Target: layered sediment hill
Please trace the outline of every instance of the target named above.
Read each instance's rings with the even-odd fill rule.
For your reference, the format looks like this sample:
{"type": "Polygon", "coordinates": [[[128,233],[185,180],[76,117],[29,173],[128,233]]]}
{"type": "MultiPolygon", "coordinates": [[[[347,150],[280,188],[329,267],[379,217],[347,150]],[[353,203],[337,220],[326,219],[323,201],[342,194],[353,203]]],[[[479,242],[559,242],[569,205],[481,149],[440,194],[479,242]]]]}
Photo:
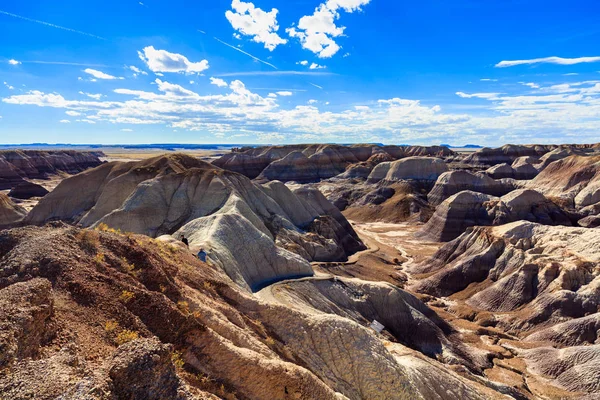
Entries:
{"type": "Polygon", "coordinates": [[[241,173],[252,179],[257,178],[263,181],[270,180],[293,181],[305,183],[327,179],[343,173],[347,170],[361,167],[361,173],[357,170],[353,173],[365,178],[371,169],[380,162],[399,159],[404,157],[419,156],[444,157],[455,154],[446,147],[434,146],[429,147],[419,146],[384,146],[363,144],[350,146],[334,145],[296,145],[267,147],[251,149],[241,153],[230,153],[214,161],[213,164],[225,169],[241,173]]]}
{"type": "Polygon", "coordinates": [[[447,241],[452,240],[459,236],[470,226],[484,225],[501,225],[513,221],[524,220],[551,225],[571,225],[571,221],[568,215],[559,207],[540,193],[529,189],[517,189],[501,197],[497,197],[471,191],[462,191],[448,198],[437,207],[431,218],[423,227],[419,233],[421,237],[436,241],[447,241]]]}
{"type": "Polygon", "coordinates": [[[9,197],[3,193],[0,193],[0,228],[6,227],[13,224],[20,222],[25,216],[27,214],[25,209],[13,203],[9,197]]]}
{"type": "Polygon", "coordinates": [[[499,180],[493,179],[487,175],[482,173],[477,173],[461,170],[446,172],[439,176],[432,190],[428,193],[427,198],[430,204],[437,206],[450,196],[465,190],[470,190],[475,192],[497,196],[501,196],[513,191],[516,187],[514,182],[507,179],[499,180]]]}
{"type": "Polygon", "coordinates": [[[368,177],[368,182],[373,183],[382,181],[389,182],[407,180],[431,182],[435,182],[441,174],[448,171],[448,167],[442,159],[430,157],[418,157],[409,157],[393,162],[385,162],[376,166],[368,177]]]}
{"type": "Polygon", "coordinates": [[[313,275],[308,261],[330,261],[345,260],[348,255],[364,248],[350,224],[316,189],[299,189],[293,192],[281,183],[270,183],[264,187],[237,173],[224,170],[195,158],[179,154],[129,163],[108,163],[63,181],[32,210],[26,219],[28,223],[39,224],[55,219],[78,223],[86,227],[104,224],[112,228],[157,237],[168,234],[177,239],[182,234],[187,237],[193,252],[203,248],[208,251],[211,262],[223,269],[237,283],[253,291],[270,282],[290,277],[313,275]],[[80,196],[72,196],[76,187],[80,196]]]}
{"type": "Polygon", "coordinates": [[[27,179],[46,179],[51,175],[63,172],[69,174],[75,174],[90,168],[96,167],[102,163],[98,157],[102,154],[91,152],[65,151],[10,150],[2,150],[0,153],[0,190],[9,189],[14,187],[22,183],[27,179]]]}

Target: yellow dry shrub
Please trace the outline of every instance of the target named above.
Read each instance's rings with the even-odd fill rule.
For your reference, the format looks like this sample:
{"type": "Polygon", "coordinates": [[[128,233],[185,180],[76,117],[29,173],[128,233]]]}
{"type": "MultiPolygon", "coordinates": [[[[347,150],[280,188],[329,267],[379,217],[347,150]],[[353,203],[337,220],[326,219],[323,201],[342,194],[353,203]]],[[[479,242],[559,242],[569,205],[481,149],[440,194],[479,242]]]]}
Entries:
{"type": "Polygon", "coordinates": [[[120,332],[117,335],[115,340],[116,342],[119,346],[128,342],[135,340],[139,338],[139,334],[135,331],[125,329],[120,332]]]}
{"type": "Polygon", "coordinates": [[[119,300],[126,303],[132,300],[135,296],[135,295],[133,292],[125,290],[124,289],[119,297],[119,300]]]}

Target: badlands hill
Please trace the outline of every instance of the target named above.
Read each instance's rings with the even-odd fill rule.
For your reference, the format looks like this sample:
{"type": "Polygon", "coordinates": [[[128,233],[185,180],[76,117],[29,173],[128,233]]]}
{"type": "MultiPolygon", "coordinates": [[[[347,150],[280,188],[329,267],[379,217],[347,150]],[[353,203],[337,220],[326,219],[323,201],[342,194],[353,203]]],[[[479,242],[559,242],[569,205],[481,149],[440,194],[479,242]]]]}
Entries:
{"type": "Polygon", "coordinates": [[[69,151],[8,150],[0,150],[0,190],[10,189],[27,181],[25,179],[45,179],[52,175],[63,172],[69,174],[75,174],[83,171],[89,168],[95,167],[101,164],[99,157],[101,153],[69,151]]]}
{"type": "Polygon", "coordinates": [[[0,230],[0,249],[0,398],[21,399],[458,399],[589,399],[600,397],[600,252],[600,145],[507,146],[457,154],[444,147],[368,145],[299,145],[238,149],[210,163],[177,152],[134,162],[107,162],[65,179],[41,199],[29,213],[18,204],[18,196],[36,190],[29,175],[0,198],[0,230]],[[206,263],[195,257],[200,248],[209,254],[206,263]],[[187,247],[179,239],[182,234],[190,241],[187,247]]]}
{"type": "Polygon", "coordinates": [[[365,248],[341,212],[329,203],[317,189],[301,188],[292,191],[280,182],[274,181],[262,186],[240,174],[224,170],[200,160],[181,154],[174,154],[136,162],[123,163],[119,162],[108,163],[63,181],[29,213],[25,222],[39,225],[51,220],[62,220],[88,227],[104,225],[126,232],[140,233],[152,237],[168,236],[165,241],[185,235],[193,252],[203,248],[209,252],[210,260],[228,273],[234,281],[253,291],[280,278],[312,275],[309,261],[341,261],[351,254],[365,248]]]}
{"type": "Polygon", "coordinates": [[[350,167],[354,168],[361,166],[370,170],[379,162],[393,160],[413,156],[449,156],[454,153],[446,147],[397,146],[361,145],[344,146],[340,145],[291,145],[287,146],[276,146],[250,149],[240,153],[230,153],[212,162],[217,166],[244,174],[252,179],[290,181],[303,182],[313,182],[333,177],[344,172],[350,167]]]}

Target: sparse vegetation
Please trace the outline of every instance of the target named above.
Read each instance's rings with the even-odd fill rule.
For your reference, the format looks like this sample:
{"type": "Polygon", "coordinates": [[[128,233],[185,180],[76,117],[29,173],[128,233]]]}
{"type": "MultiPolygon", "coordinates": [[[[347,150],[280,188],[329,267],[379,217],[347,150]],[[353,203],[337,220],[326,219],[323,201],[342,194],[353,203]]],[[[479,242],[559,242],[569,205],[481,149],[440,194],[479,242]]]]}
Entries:
{"type": "Polygon", "coordinates": [[[104,328],[106,332],[111,333],[115,331],[119,326],[118,322],[110,320],[105,322],[104,328]]]}
{"type": "Polygon", "coordinates": [[[209,281],[205,280],[203,283],[203,287],[207,290],[212,290],[214,289],[214,285],[209,281]]]}
{"type": "Polygon", "coordinates": [[[185,314],[189,314],[189,303],[186,301],[178,301],[177,305],[180,311],[181,311],[185,314]]]}
{"type": "Polygon", "coordinates": [[[80,244],[83,249],[89,252],[96,252],[99,246],[99,239],[97,233],[93,231],[86,229],[82,229],[77,233],[76,237],[80,244]]]}
{"type": "Polygon", "coordinates": [[[183,359],[182,354],[180,351],[176,351],[172,353],[171,358],[172,361],[175,366],[175,367],[180,369],[184,367],[185,362],[183,359]]]}
{"type": "Polygon", "coordinates": [[[95,230],[99,231],[112,233],[121,234],[121,230],[119,229],[115,229],[111,228],[105,223],[99,223],[95,228],[95,230]]]}
{"type": "Polygon", "coordinates": [[[120,332],[117,335],[115,340],[116,342],[119,346],[128,342],[135,340],[139,338],[139,334],[135,331],[125,329],[120,332]]]}
{"type": "Polygon", "coordinates": [[[124,289],[119,297],[119,300],[125,303],[127,303],[132,300],[135,296],[135,295],[133,292],[125,290],[124,289]]]}
{"type": "Polygon", "coordinates": [[[104,253],[100,252],[99,252],[95,255],[94,260],[97,265],[100,265],[104,264],[105,261],[105,257],[104,253]]]}

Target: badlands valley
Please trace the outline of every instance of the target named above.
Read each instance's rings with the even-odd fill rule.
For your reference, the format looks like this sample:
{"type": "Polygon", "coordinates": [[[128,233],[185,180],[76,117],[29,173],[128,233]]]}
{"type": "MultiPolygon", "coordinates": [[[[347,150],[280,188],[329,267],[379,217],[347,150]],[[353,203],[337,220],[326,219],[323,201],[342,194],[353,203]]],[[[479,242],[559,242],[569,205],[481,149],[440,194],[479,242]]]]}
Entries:
{"type": "Polygon", "coordinates": [[[105,153],[68,150],[0,150],[0,399],[10,399],[595,399],[600,393],[600,145],[509,145],[461,154],[442,146],[320,145],[293,145],[235,149],[210,158],[178,151],[127,161],[106,161],[105,153]],[[208,254],[205,262],[196,257],[201,248],[208,254]]]}

